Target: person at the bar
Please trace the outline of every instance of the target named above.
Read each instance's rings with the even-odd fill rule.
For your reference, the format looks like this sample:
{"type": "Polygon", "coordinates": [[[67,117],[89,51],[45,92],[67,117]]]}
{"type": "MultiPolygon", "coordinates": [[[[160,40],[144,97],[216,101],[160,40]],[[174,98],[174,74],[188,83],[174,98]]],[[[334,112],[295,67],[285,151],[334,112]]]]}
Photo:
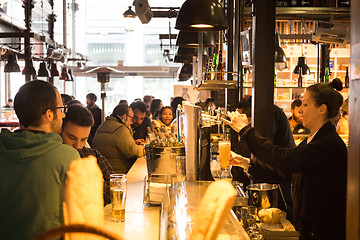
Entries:
{"type": "Polygon", "coordinates": [[[147,127],[151,127],[151,122],[150,118],[146,115],[146,105],[144,102],[140,101],[134,101],[134,102],[130,104],[130,106],[132,110],[134,115],[131,126],[133,131],[133,137],[136,141],[137,145],[145,141],[148,136],[147,129],[147,127]]]}
{"type": "Polygon", "coordinates": [[[0,136],[0,219],[0,239],[25,240],[31,240],[42,233],[48,230],[63,224],[63,210],[62,206],[63,190],[66,174],[72,161],[81,157],[74,148],[64,144],[59,134],[64,116],[64,107],[60,95],[54,86],[47,82],[38,80],[34,80],[26,83],[20,88],[14,99],[14,108],[20,123],[20,130],[11,133],[8,129],[2,129],[0,136]]]}
{"type": "Polygon", "coordinates": [[[94,120],[95,121],[90,133],[88,141],[91,146],[92,144],[92,140],[98,128],[102,122],[101,115],[101,109],[96,105],[97,97],[94,93],[90,93],[86,95],[86,106],[91,112],[93,114],[94,120]]]}
{"type": "Polygon", "coordinates": [[[111,203],[110,196],[110,174],[114,173],[111,165],[103,155],[98,151],[96,149],[85,147],[91,128],[94,124],[94,120],[92,115],[90,111],[86,108],[80,105],[76,104],[69,106],[67,111],[66,116],[63,121],[61,136],[64,142],[64,143],[77,149],[82,159],[91,155],[97,157],[97,162],[102,172],[104,182],[103,183],[103,196],[105,205],[111,203]]]}
{"type": "Polygon", "coordinates": [[[161,108],[159,112],[159,118],[158,120],[154,120],[153,122],[154,126],[159,128],[164,127],[166,131],[171,131],[171,124],[174,118],[173,111],[171,107],[170,106],[166,106],[162,108],[161,108]]]}
{"type": "Polygon", "coordinates": [[[301,116],[299,112],[299,109],[302,104],[302,101],[299,99],[295,99],[291,104],[291,112],[292,116],[289,119],[289,121],[291,128],[293,134],[309,134],[310,132],[308,129],[303,126],[302,120],[301,116]]]}
{"type": "Polygon", "coordinates": [[[112,114],[106,118],[106,119],[100,126],[94,137],[93,142],[94,148],[101,152],[111,164],[115,173],[122,173],[126,174],[134,163],[137,158],[143,156],[143,147],[136,144],[131,132],[131,128],[130,125],[134,116],[131,108],[125,104],[119,104],[114,109],[112,114]]]}
{"type": "Polygon", "coordinates": [[[240,166],[250,173],[255,169],[261,166],[263,162],[280,169],[293,172],[293,192],[294,214],[296,227],[300,232],[302,240],[315,239],[323,240],[328,239],[335,239],[340,240],[346,238],[345,230],[347,178],[347,149],[344,143],[337,133],[335,127],[331,121],[338,113],[344,97],[338,92],[343,88],[341,82],[335,80],[330,83],[318,83],[307,88],[302,105],[299,110],[302,117],[304,126],[310,130],[310,135],[295,148],[282,148],[273,144],[270,140],[261,136],[254,128],[248,126],[248,121],[247,117],[236,112],[229,113],[230,121],[222,119],[240,134],[241,140],[245,142],[255,157],[251,159],[236,155],[231,158],[231,164],[240,166]]]}

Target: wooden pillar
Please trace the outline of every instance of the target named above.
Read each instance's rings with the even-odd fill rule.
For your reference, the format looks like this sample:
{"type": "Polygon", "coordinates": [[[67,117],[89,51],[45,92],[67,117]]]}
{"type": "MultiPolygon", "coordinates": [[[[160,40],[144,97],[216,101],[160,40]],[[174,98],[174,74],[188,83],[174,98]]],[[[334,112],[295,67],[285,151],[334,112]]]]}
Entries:
{"type": "Polygon", "coordinates": [[[352,240],[353,239],[360,239],[360,196],[360,166],[359,162],[360,156],[360,147],[359,149],[360,141],[360,111],[359,113],[360,105],[360,76],[355,70],[359,67],[360,55],[360,33],[358,30],[360,26],[360,14],[353,14],[358,12],[360,8],[360,1],[351,1],[351,46],[350,77],[349,100],[349,136],[348,159],[348,182],[347,205],[347,235],[346,239],[352,240]]]}
{"type": "Polygon", "coordinates": [[[252,49],[253,54],[252,58],[253,66],[252,105],[252,125],[264,136],[272,139],[273,135],[272,107],[274,98],[274,79],[275,29],[275,4],[274,0],[268,0],[264,1],[254,1],[253,11],[252,40],[253,44],[252,49]]]}

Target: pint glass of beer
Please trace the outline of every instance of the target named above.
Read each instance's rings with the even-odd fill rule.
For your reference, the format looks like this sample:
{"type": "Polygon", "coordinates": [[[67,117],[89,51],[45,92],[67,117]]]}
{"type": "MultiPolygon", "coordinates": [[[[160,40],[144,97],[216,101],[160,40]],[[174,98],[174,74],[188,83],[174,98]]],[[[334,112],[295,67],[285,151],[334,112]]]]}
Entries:
{"type": "Polygon", "coordinates": [[[231,145],[230,141],[219,141],[219,148],[220,164],[222,169],[228,169],[230,168],[230,164],[229,160],[231,156],[231,145]]]}
{"type": "Polygon", "coordinates": [[[110,182],[110,194],[112,206],[112,215],[113,221],[117,222],[121,222],[125,221],[125,212],[126,196],[127,184],[126,175],[124,174],[113,174],[115,175],[111,175],[110,182]]]}

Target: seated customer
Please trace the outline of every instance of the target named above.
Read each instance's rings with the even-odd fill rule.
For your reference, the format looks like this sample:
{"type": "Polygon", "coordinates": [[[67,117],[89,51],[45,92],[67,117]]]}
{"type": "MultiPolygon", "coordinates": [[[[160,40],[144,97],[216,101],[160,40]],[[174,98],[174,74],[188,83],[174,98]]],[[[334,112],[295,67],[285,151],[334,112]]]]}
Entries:
{"type": "Polygon", "coordinates": [[[104,181],[103,186],[104,205],[111,203],[110,196],[110,176],[113,172],[112,167],[106,159],[100,152],[96,150],[91,148],[85,147],[89,134],[94,123],[93,117],[90,111],[86,108],[80,105],[74,105],[68,106],[68,111],[66,112],[66,116],[63,121],[61,136],[63,139],[64,143],[77,149],[82,159],[90,155],[94,155],[97,159],[97,163],[102,171],[104,181]]]}
{"type": "Polygon", "coordinates": [[[155,126],[156,127],[165,127],[166,130],[169,131],[171,130],[171,124],[173,120],[173,111],[171,107],[170,106],[166,106],[166,107],[161,108],[159,112],[159,118],[158,120],[154,120],[153,123],[155,126]]]}
{"type": "Polygon", "coordinates": [[[144,102],[140,101],[136,101],[130,104],[130,106],[134,115],[131,126],[133,131],[133,137],[136,141],[138,145],[139,144],[145,141],[148,136],[147,129],[147,127],[151,127],[151,122],[150,118],[146,115],[146,105],[144,102]]]}
{"type": "Polygon", "coordinates": [[[291,105],[291,109],[292,117],[289,118],[289,121],[291,129],[293,134],[309,134],[310,132],[308,129],[303,126],[302,118],[299,112],[299,109],[302,104],[302,101],[298,99],[297,99],[293,101],[291,105]]]}
{"type": "Polygon", "coordinates": [[[106,120],[101,124],[96,133],[93,140],[93,146],[103,154],[112,165],[113,169],[116,173],[127,173],[137,158],[143,156],[143,147],[135,144],[135,140],[132,136],[130,127],[131,121],[131,109],[127,105],[123,104],[118,104],[114,109],[112,114],[106,118],[106,120]]]}
{"type": "Polygon", "coordinates": [[[67,172],[72,161],[80,157],[76,150],[64,144],[59,134],[62,124],[62,120],[65,116],[64,109],[60,95],[54,86],[47,82],[38,80],[26,82],[20,89],[14,98],[14,108],[20,123],[20,130],[11,133],[8,129],[2,129],[0,135],[0,239],[23,240],[31,240],[46,231],[59,226],[63,224],[63,212],[62,208],[63,186],[67,172]]]}

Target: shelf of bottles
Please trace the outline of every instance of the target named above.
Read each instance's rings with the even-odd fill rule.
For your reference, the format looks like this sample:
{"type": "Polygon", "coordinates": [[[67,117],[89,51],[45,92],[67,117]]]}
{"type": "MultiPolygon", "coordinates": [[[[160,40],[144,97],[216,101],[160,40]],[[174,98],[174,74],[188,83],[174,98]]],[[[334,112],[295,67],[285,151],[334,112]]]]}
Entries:
{"type": "Polygon", "coordinates": [[[225,69],[225,63],[222,51],[220,51],[217,53],[215,52],[211,58],[210,56],[207,63],[200,82],[197,86],[199,90],[209,90],[226,89],[224,88],[231,89],[237,89],[237,72],[227,72],[225,69]]]}

